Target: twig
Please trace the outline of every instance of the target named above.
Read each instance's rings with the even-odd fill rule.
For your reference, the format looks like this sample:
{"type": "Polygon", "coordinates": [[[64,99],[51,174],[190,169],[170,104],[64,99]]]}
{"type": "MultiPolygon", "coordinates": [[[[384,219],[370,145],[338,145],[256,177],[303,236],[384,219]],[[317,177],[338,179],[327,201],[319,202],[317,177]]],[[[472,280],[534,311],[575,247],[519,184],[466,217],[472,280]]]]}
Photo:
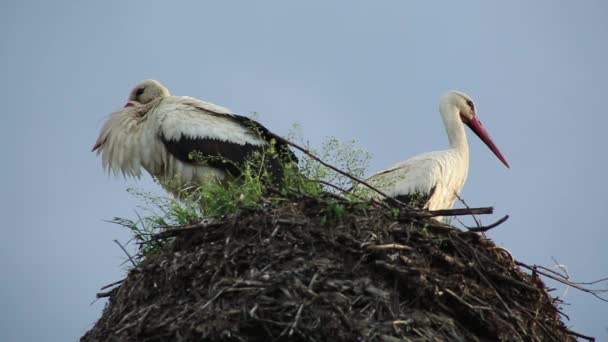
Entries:
{"type": "Polygon", "coordinates": [[[292,324],[289,330],[288,336],[292,336],[295,329],[296,329],[297,325],[298,322],[301,316],[302,311],[304,306],[303,302],[302,304],[300,304],[296,313],[296,315],[292,324]]]}
{"type": "Polygon", "coordinates": [[[320,180],[319,179],[315,180],[309,179],[309,180],[325,185],[341,192],[342,193],[348,193],[348,190],[346,190],[338,186],[326,181],[320,180]]]}
{"type": "Polygon", "coordinates": [[[162,232],[152,235],[152,239],[156,240],[157,239],[161,239],[173,236],[183,232],[207,228],[216,227],[223,224],[225,222],[204,220],[204,221],[195,224],[189,225],[180,226],[172,227],[163,227],[160,229],[164,229],[162,232]]]}
{"type": "Polygon", "coordinates": [[[271,136],[281,142],[291,146],[299,150],[307,155],[324,166],[329,168],[334,171],[355,181],[358,183],[363,185],[381,195],[388,200],[400,206],[404,207],[409,208],[406,204],[396,199],[389,196],[385,193],[363,180],[348,173],[324,161],[312,153],[307,149],[280,136],[273,133],[270,133],[271,136]]]}
{"type": "MultiPolygon", "coordinates": [[[[558,268],[560,270],[564,273],[562,276],[569,281],[570,281],[570,275],[566,266],[562,264],[559,264],[555,258],[553,257],[550,258],[554,261],[555,265],[554,267],[558,268]]],[[[567,295],[570,288],[569,286],[566,286],[561,296],[561,298],[565,298],[567,295]]]]}
{"type": "Polygon", "coordinates": [[[551,258],[555,264],[555,267],[559,268],[560,270],[564,272],[563,277],[569,280],[570,278],[570,276],[567,268],[565,265],[558,263],[558,261],[553,257],[551,257],[551,258]]]}
{"type": "Polygon", "coordinates": [[[318,277],[319,273],[317,272],[316,272],[315,273],[311,279],[308,286],[308,290],[311,291],[312,291],[312,288],[315,282],[318,277]]]}
{"type": "Polygon", "coordinates": [[[562,275],[557,276],[552,274],[559,274],[540,266],[535,265],[531,266],[516,260],[516,264],[529,270],[537,273],[571,287],[584,292],[589,293],[595,297],[605,302],[608,302],[608,299],[604,298],[597,294],[605,291],[599,290],[588,289],[576,283],[564,278],[562,275]],[[548,272],[544,271],[547,270],[548,272]]]}
{"type": "MultiPolygon", "coordinates": [[[[608,278],[603,278],[598,280],[590,282],[572,282],[579,285],[591,285],[602,282],[607,281],[608,281],[608,278]]],[[[602,292],[608,291],[608,290],[602,290],[602,292]]]]}
{"type": "Polygon", "coordinates": [[[367,248],[365,249],[378,251],[379,250],[395,249],[402,250],[411,250],[414,248],[407,246],[403,245],[394,243],[390,244],[378,245],[372,245],[365,247],[367,248]]]}
{"type": "Polygon", "coordinates": [[[579,338],[585,339],[592,342],[596,341],[595,337],[587,336],[576,332],[568,329],[564,329],[565,332],[571,335],[575,336],[579,338]]]}
{"type": "MultiPolygon", "coordinates": [[[[458,200],[468,209],[470,209],[470,208],[466,202],[465,202],[463,198],[462,199],[456,191],[455,194],[458,200]]],[[[473,219],[475,222],[477,227],[480,227],[481,225],[480,221],[478,220],[476,216],[472,214],[473,219]]]]}
{"type": "Polygon", "coordinates": [[[454,209],[448,209],[434,210],[423,213],[419,216],[425,217],[446,216],[456,216],[482,214],[492,214],[494,209],[491,207],[482,207],[478,208],[474,208],[454,209]]]}
{"type": "Polygon", "coordinates": [[[276,223],[286,224],[287,225],[300,226],[307,225],[307,222],[301,221],[292,220],[279,218],[279,219],[276,220],[276,223]]]}
{"type": "Polygon", "coordinates": [[[467,302],[462,298],[450,290],[446,288],[442,290],[448,294],[462,304],[466,306],[470,309],[474,311],[477,310],[493,310],[492,308],[488,307],[480,306],[476,306],[471,304],[467,302]]]}
{"type": "Polygon", "coordinates": [[[333,192],[323,192],[323,195],[336,199],[340,201],[344,201],[351,202],[347,198],[339,194],[331,193],[333,192]]]}
{"type": "Polygon", "coordinates": [[[99,290],[104,290],[110,287],[120,284],[126,280],[126,278],[121,280],[120,280],[110,284],[104,286],[99,290]]]}
{"type": "Polygon", "coordinates": [[[116,239],[112,240],[120,247],[127,256],[130,261],[133,265],[134,268],[138,267],[137,266],[137,265],[131,256],[120,242],[116,239]]]}
{"type": "Polygon", "coordinates": [[[410,276],[415,273],[413,269],[411,270],[403,268],[398,267],[395,265],[386,262],[381,260],[376,260],[375,263],[376,266],[379,266],[389,271],[394,272],[400,275],[405,276],[410,276]]]}
{"type": "Polygon", "coordinates": [[[485,232],[498,226],[508,220],[509,216],[510,215],[505,215],[504,217],[495,222],[491,224],[486,226],[470,227],[465,226],[466,229],[471,232],[485,232]]]}
{"type": "MultiPolygon", "coordinates": [[[[185,319],[189,319],[198,312],[203,310],[208,306],[215,300],[221,296],[229,288],[224,288],[219,291],[209,300],[206,303],[196,310],[185,319]]],[[[235,286],[231,287],[234,288],[234,287],[235,286]]]]}
{"type": "Polygon", "coordinates": [[[102,298],[109,297],[114,293],[116,289],[112,289],[112,290],[104,292],[100,292],[96,294],[96,298],[98,299],[102,298]]]}
{"type": "MultiPolygon", "coordinates": [[[[474,270],[485,285],[494,292],[495,295],[505,309],[505,316],[509,318],[513,318],[515,322],[520,330],[518,331],[525,331],[520,320],[521,319],[517,319],[510,307],[502,297],[494,285],[485,277],[484,273],[479,270],[476,266],[474,270]]],[[[454,238],[464,247],[468,249],[473,253],[472,255],[477,264],[483,265],[478,257],[482,256],[488,261],[494,263],[490,259],[489,261],[487,257],[477,253],[474,248],[473,248],[457,234],[452,234],[449,239],[454,238]]],[[[517,335],[521,339],[515,327],[511,327],[513,333],[517,335]]]]}
{"type": "Polygon", "coordinates": [[[527,289],[533,292],[538,292],[539,288],[529,285],[523,282],[517,280],[513,278],[505,276],[501,274],[492,272],[490,272],[487,274],[491,277],[493,277],[505,282],[512,284],[521,288],[527,289]]]}

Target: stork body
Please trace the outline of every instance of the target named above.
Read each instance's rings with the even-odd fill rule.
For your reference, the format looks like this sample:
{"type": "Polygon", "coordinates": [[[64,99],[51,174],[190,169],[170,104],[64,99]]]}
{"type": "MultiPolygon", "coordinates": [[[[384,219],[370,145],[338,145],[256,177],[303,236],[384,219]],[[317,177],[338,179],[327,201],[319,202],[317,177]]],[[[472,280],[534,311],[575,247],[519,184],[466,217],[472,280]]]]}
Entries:
{"type": "Polygon", "coordinates": [[[448,209],[453,206],[467,179],[469,164],[469,147],[464,126],[468,125],[508,168],[508,163],[502,154],[495,145],[477,117],[475,107],[470,97],[460,92],[452,91],[441,98],[439,110],[444,123],[450,146],[445,150],[425,153],[396,164],[370,177],[367,181],[389,196],[408,203],[415,199],[425,209],[431,210],[448,209]]]}
{"type": "MultiPolygon", "coordinates": [[[[159,180],[162,186],[170,192],[176,194],[187,186],[201,184],[205,182],[223,180],[229,175],[238,176],[243,163],[254,151],[261,151],[269,146],[272,136],[266,128],[252,119],[235,114],[226,108],[189,97],[171,96],[168,90],[158,82],[151,79],[142,82],[134,88],[125,107],[113,113],[103,127],[93,150],[101,154],[104,167],[116,174],[139,177],[143,169],[159,180]]],[[[282,166],[278,158],[268,158],[268,170],[278,179],[282,176],[282,166]]],[[[295,159],[287,147],[277,142],[276,147],[283,154],[295,159]]]]}

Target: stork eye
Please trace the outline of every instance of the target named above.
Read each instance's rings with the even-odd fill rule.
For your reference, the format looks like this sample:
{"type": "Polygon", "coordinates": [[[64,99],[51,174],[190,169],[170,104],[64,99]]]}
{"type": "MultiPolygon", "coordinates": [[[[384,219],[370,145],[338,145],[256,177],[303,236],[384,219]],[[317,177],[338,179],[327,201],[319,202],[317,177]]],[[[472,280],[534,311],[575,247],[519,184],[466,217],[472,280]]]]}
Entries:
{"type": "Polygon", "coordinates": [[[144,88],[138,88],[136,91],[135,95],[138,96],[142,95],[144,91],[144,88]]]}
{"type": "Polygon", "coordinates": [[[467,104],[470,108],[472,112],[475,112],[475,108],[473,103],[472,101],[468,99],[466,102],[467,102],[467,104]]]}

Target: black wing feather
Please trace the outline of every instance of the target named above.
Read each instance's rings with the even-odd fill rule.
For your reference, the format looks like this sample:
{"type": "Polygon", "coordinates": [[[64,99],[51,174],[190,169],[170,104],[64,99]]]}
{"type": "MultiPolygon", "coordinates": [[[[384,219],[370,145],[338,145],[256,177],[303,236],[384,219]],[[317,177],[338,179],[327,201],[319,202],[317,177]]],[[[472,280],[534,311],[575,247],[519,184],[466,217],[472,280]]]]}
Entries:
{"type": "MultiPolygon", "coordinates": [[[[161,134],[161,139],[169,152],[182,162],[192,164],[198,162],[201,156],[207,165],[227,172],[234,176],[239,176],[245,161],[256,151],[263,152],[267,146],[260,146],[249,144],[242,144],[210,138],[190,137],[182,134],[179,140],[168,140],[161,134]]],[[[217,113],[205,108],[199,108],[205,112],[203,115],[215,115],[232,120],[240,125],[249,129],[269,144],[274,144],[277,154],[268,158],[266,166],[275,181],[280,182],[283,176],[283,163],[298,162],[296,157],[285,142],[276,140],[275,135],[257,121],[244,116],[233,114],[217,113]]]]}
{"type": "Polygon", "coordinates": [[[170,140],[161,135],[161,139],[168,151],[179,160],[188,164],[195,164],[200,163],[203,158],[205,164],[229,173],[234,176],[240,175],[242,166],[247,158],[255,151],[262,151],[262,147],[249,144],[242,145],[240,144],[208,138],[194,138],[183,135],[179,140],[170,140]]]}
{"type": "Polygon", "coordinates": [[[254,132],[269,144],[274,141],[275,146],[281,159],[285,162],[293,162],[297,163],[298,159],[289,147],[287,143],[275,139],[275,134],[271,132],[264,126],[258,122],[248,117],[232,113],[228,114],[224,113],[216,112],[205,107],[196,107],[205,112],[204,114],[220,116],[224,118],[232,120],[240,125],[248,128],[254,132]]]}
{"type": "Polygon", "coordinates": [[[297,158],[286,143],[275,139],[275,134],[269,131],[268,129],[258,122],[250,118],[240,115],[234,114],[230,116],[233,120],[246,127],[248,127],[258,134],[265,141],[270,144],[274,141],[275,146],[281,159],[286,162],[298,162],[297,158]]]}

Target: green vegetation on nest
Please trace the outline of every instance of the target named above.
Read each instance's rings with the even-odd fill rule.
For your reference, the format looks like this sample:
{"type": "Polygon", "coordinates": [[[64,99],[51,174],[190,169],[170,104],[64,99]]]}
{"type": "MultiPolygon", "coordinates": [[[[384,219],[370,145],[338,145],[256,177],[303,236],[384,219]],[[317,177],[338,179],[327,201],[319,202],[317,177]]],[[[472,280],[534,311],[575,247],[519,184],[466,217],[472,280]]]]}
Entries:
{"type": "MultiPolygon", "coordinates": [[[[319,198],[324,193],[333,193],[340,192],[337,188],[346,190],[352,188],[356,185],[353,180],[324,166],[307,155],[299,156],[299,164],[291,162],[283,164],[283,177],[280,184],[276,183],[265,166],[268,158],[275,158],[277,153],[273,143],[265,151],[254,153],[243,165],[239,165],[240,176],[223,182],[207,182],[195,188],[191,187],[180,191],[178,199],[163,197],[147,192],[131,189],[127,190],[142,202],[136,220],[117,217],[110,221],[128,228],[133,234],[133,240],[140,246],[134,258],[138,263],[165,243],[152,240],[152,236],[160,232],[161,228],[194,224],[204,219],[217,218],[236,213],[243,208],[257,208],[266,205],[277,205],[286,201],[305,197],[310,198],[319,198]]],[[[288,138],[303,145],[311,152],[332,165],[358,178],[363,178],[366,174],[370,155],[366,151],[356,148],[354,141],[343,142],[333,137],[327,138],[320,149],[313,149],[296,134],[292,132],[288,138]]],[[[324,222],[332,223],[344,216],[345,206],[336,200],[329,200],[326,209],[320,212],[324,222]]],[[[342,194],[348,200],[360,199],[355,193],[342,194]]],[[[201,157],[193,153],[190,158],[196,159],[201,157]]]]}

